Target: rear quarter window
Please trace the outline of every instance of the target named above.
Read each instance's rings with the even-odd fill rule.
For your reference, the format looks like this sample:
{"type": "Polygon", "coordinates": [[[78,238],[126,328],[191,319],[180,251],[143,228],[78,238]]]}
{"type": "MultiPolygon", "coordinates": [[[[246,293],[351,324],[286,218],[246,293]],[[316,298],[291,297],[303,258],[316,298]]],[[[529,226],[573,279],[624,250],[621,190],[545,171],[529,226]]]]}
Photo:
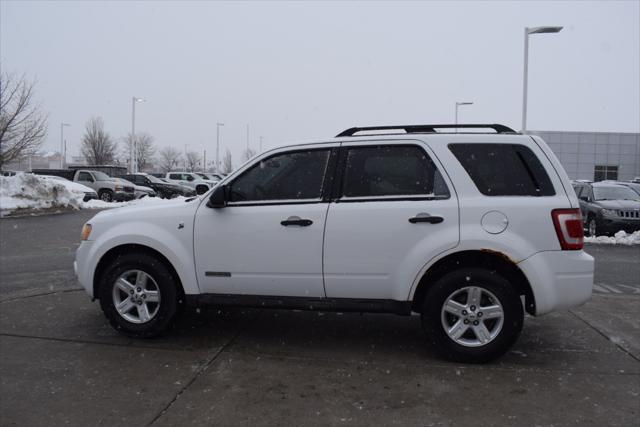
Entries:
{"type": "Polygon", "coordinates": [[[473,143],[473,144],[456,143],[449,144],[449,148],[464,168],[480,192],[487,196],[555,196],[555,190],[547,173],[537,156],[526,146],[518,144],[473,143]]]}

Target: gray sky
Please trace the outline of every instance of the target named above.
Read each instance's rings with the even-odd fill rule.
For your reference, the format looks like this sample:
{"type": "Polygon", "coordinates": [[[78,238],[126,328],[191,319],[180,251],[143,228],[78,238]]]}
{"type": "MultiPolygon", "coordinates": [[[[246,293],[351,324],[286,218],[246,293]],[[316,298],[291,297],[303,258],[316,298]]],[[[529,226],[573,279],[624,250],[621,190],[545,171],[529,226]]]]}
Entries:
{"type": "Polygon", "coordinates": [[[209,160],[215,153],[215,122],[225,122],[221,135],[221,155],[228,146],[236,164],[246,143],[246,123],[250,124],[250,142],[255,149],[262,134],[265,149],[300,139],[329,137],[353,125],[440,123],[453,122],[455,101],[473,101],[475,105],[460,108],[460,122],[499,122],[520,130],[522,91],[524,26],[564,25],[562,33],[530,36],[528,129],[640,132],[640,2],[392,2],[250,2],[238,3],[216,2],[40,2],[0,1],[0,62],[3,71],[23,73],[38,80],[37,96],[50,117],[45,149],[56,150],[60,144],[60,121],[73,124],[64,130],[70,153],[77,154],[85,123],[91,116],[102,116],[111,135],[118,139],[131,130],[131,96],[148,99],[137,107],[136,130],[152,133],[159,146],[206,150],[209,160]]]}

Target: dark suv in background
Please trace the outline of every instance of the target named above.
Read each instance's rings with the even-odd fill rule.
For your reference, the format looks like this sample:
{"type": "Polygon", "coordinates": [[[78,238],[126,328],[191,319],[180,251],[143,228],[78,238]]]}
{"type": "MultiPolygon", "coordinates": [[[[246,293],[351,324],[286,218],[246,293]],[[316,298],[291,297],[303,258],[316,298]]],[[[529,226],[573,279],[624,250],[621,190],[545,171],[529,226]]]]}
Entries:
{"type": "Polygon", "coordinates": [[[575,181],[571,182],[578,197],[586,230],[590,236],[612,233],[622,230],[631,233],[640,229],[640,196],[629,187],[615,183],[603,182],[594,183],[575,181]]]}
{"type": "Polygon", "coordinates": [[[159,197],[168,199],[180,196],[190,197],[196,194],[195,190],[193,190],[187,187],[166,182],[154,176],[143,173],[135,173],[121,176],[121,178],[132,182],[137,185],[149,187],[155,191],[159,197]]]}

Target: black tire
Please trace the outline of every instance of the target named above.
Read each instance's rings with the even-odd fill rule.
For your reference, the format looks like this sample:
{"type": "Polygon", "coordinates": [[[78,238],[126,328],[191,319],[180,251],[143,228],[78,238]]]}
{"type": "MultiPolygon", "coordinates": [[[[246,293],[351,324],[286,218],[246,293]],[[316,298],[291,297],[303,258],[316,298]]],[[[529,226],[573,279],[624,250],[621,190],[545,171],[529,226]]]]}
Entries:
{"type": "Polygon", "coordinates": [[[112,202],[113,200],[113,195],[112,191],[108,190],[100,190],[99,194],[98,195],[99,199],[106,202],[112,202]]]}
{"type": "Polygon", "coordinates": [[[587,235],[592,237],[596,237],[599,233],[599,229],[596,218],[593,216],[589,216],[587,220],[587,235]]]}
{"type": "Polygon", "coordinates": [[[118,331],[127,335],[140,338],[149,338],[157,336],[169,329],[179,310],[180,303],[178,285],[175,281],[172,274],[164,263],[150,255],[137,253],[120,256],[108,267],[100,280],[98,291],[101,307],[111,326],[118,331]],[[155,315],[148,321],[144,323],[134,323],[124,318],[115,307],[113,292],[116,281],[121,275],[132,270],[142,271],[150,276],[157,287],[160,294],[160,300],[155,315]]]}
{"type": "MultiPolygon", "coordinates": [[[[522,329],[524,316],[523,306],[519,295],[514,285],[495,272],[479,268],[466,268],[448,273],[436,281],[427,293],[423,302],[422,319],[422,325],[428,337],[436,346],[437,351],[445,358],[456,362],[473,363],[483,363],[491,361],[505,354],[516,341],[522,329]],[[488,295],[492,293],[502,307],[502,323],[500,328],[496,327],[496,321],[484,319],[481,325],[487,324],[487,328],[495,327],[496,336],[485,344],[474,346],[464,345],[457,342],[449,336],[445,328],[445,316],[452,316],[443,312],[443,306],[450,296],[459,291],[459,295],[464,295],[464,289],[472,286],[483,289],[482,297],[487,301],[488,295]]],[[[473,330],[467,330],[461,339],[470,336],[477,336],[473,330]]],[[[463,319],[454,316],[446,318],[452,322],[463,319]]],[[[477,307],[474,315],[478,315],[481,309],[477,307]]],[[[479,316],[475,319],[481,320],[479,316]]]]}

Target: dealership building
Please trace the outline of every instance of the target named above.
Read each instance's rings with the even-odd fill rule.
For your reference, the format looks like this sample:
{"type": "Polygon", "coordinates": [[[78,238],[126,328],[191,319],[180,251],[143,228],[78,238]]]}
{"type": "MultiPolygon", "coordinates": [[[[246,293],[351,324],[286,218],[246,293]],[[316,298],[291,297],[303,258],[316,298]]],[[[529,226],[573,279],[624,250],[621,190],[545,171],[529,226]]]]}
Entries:
{"type": "Polygon", "coordinates": [[[628,181],[640,176],[640,133],[573,132],[565,131],[529,131],[528,133],[538,135],[544,139],[559,159],[571,179],[580,179],[597,181],[606,180],[615,180],[628,181]]]}

